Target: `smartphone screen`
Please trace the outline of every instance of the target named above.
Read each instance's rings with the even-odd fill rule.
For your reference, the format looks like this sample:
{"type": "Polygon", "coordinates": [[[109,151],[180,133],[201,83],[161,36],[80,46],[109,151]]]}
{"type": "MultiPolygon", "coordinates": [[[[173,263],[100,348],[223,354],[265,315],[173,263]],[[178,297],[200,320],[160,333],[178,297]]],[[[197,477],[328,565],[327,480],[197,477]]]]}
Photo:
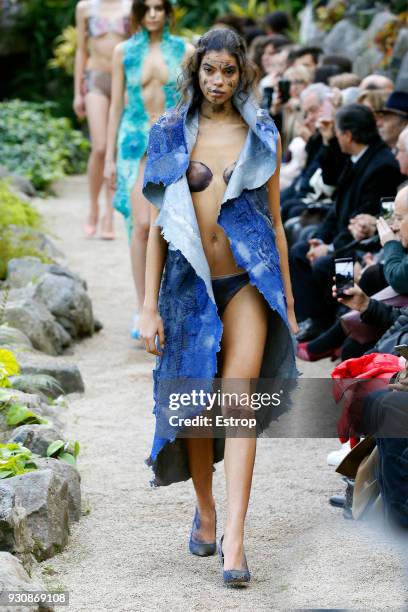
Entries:
{"type": "Polygon", "coordinates": [[[337,293],[338,297],[344,297],[344,291],[354,286],[354,259],[350,257],[348,258],[335,259],[335,271],[336,285],[337,293]]]}
{"type": "Polygon", "coordinates": [[[291,83],[289,80],[281,79],[278,84],[280,95],[281,103],[284,104],[288,102],[290,98],[290,89],[291,83]]]}
{"type": "Polygon", "coordinates": [[[273,87],[265,87],[263,91],[263,93],[261,107],[269,111],[272,104],[273,95],[274,89],[273,87]]]}
{"type": "Polygon", "coordinates": [[[392,216],[394,212],[395,201],[395,197],[384,197],[380,199],[381,204],[382,216],[386,219],[392,216]]]}

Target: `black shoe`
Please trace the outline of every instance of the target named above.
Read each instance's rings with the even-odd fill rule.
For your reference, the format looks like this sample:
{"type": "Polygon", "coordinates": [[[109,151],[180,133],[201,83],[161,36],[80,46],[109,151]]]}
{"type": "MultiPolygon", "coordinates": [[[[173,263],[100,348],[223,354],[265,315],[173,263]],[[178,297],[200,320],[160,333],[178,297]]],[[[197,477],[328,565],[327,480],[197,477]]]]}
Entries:
{"type": "Polygon", "coordinates": [[[323,333],[327,329],[320,324],[320,323],[310,318],[305,320],[299,324],[299,331],[296,335],[296,339],[299,343],[302,342],[307,342],[313,340],[323,333]]]}
{"type": "Polygon", "coordinates": [[[346,497],[343,495],[334,495],[329,498],[329,503],[333,506],[339,508],[344,508],[346,503],[346,497]]]}

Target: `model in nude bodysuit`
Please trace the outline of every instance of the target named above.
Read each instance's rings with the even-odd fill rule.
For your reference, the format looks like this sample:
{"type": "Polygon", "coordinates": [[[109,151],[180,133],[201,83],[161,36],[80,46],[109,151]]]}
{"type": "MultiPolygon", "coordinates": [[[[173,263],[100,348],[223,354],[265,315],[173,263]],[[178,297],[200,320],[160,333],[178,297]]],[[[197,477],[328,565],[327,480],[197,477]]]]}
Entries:
{"type": "MultiPolygon", "coordinates": [[[[75,61],[75,84],[74,111],[79,118],[87,117],[89,126],[92,148],[88,166],[90,197],[90,208],[84,231],[89,236],[95,235],[99,218],[99,205],[98,200],[104,181],[103,176],[111,85],[112,57],[115,46],[128,37],[130,30],[129,14],[130,10],[130,0],[81,0],[76,7],[76,19],[78,44],[75,61]]],[[[107,187],[106,211],[102,225],[102,238],[113,239],[113,224],[112,191],[107,187]]]]}

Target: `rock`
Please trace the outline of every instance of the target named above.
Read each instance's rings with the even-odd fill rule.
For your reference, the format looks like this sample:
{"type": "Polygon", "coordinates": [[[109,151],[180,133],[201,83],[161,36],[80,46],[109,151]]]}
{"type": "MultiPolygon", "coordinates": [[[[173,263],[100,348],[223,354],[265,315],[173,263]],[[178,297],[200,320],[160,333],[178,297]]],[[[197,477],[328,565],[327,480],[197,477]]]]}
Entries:
{"type": "Polygon", "coordinates": [[[96,333],[102,330],[103,328],[103,323],[98,319],[94,319],[94,329],[96,333]]]}
{"type": "Polygon", "coordinates": [[[29,283],[36,284],[42,276],[48,273],[66,276],[77,281],[86,289],[86,283],[78,276],[72,273],[67,269],[55,264],[45,264],[35,257],[23,257],[13,259],[8,262],[7,275],[7,283],[10,287],[17,288],[25,287],[29,283]]]}
{"type": "Polygon", "coordinates": [[[25,509],[27,526],[33,541],[31,552],[39,561],[49,558],[61,551],[65,546],[68,540],[69,530],[69,513],[68,490],[67,482],[50,469],[40,469],[4,480],[1,486],[3,494],[14,494],[15,505],[25,509]]]}
{"type": "Polygon", "coordinates": [[[27,424],[18,427],[14,429],[8,441],[10,443],[20,443],[24,446],[42,457],[46,457],[48,446],[56,440],[63,439],[62,433],[50,425],[27,424]]]}
{"type": "Polygon", "coordinates": [[[352,50],[356,41],[363,35],[363,30],[354,25],[352,21],[348,19],[342,19],[332,28],[325,38],[323,45],[324,52],[327,54],[340,54],[345,55],[353,59],[356,57],[352,50]]]}
{"type": "Polygon", "coordinates": [[[62,353],[71,343],[71,338],[65,330],[55,319],[47,309],[43,303],[34,298],[34,292],[33,287],[28,286],[21,289],[10,290],[7,299],[4,310],[4,321],[10,326],[18,329],[24,333],[30,340],[34,348],[35,348],[51,355],[57,355],[62,353]]]}
{"type": "MultiPolygon", "coordinates": [[[[83,393],[85,389],[82,377],[77,365],[73,363],[64,360],[62,361],[45,356],[37,352],[26,353],[18,351],[17,356],[22,374],[45,374],[54,377],[59,383],[65,394],[77,392],[83,393]]],[[[57,392],[54,395],[55,397],[60,394],[57,392]]]]}
{"type": "Polygon", "coordinates": [[[29,350],[33,348],[30,340],[27,335],[20,330],[7,325],[0,325],[0,346],[14,348],[12,347],[24,348],[29,350]]]}
{"type": "Polygon", "coordinates": [[[401,64],[396,81],[396,89],[399,91],[403,91],[408,92],[408,51],[402,59],[401,64]]]}
{"type": "Polygon", "coordinates": [[[27,196],[32,197],[36,196],[36,191],[31,182],[27,179],[21,176],[14,174],[10,173],[4,166],[0,166],[0,178],[5,178],[9,179],[14,186],[16,190],[27,196]]]}
{"type": "Polygon", "coordinates": [[[383,54],[375,47],[369,47],[359,52],[356,58],[353,63],[353,72],[362,78],[374,72],[378,73],[378,67],[381,63],[383,59],[383,54]]]}
{"type": "Polygon", "coordinates": [[[86,291],[86,284],[82,279],[65,268],[55,264],[44,264],[36,257],[27,257],[11,260],[8,265],[7,284],[12,288],[21,289],[29,285],[34,285],[33,296],[36,301],[43,304],[70,336],[74,339],[93,334],[95,330],[91,301],[86,291]]]}
{"type": "Polygon", "coordinates": [[[80,475],[76,467],[54,458],[45,458],[38,460],[38,465],[41,469],[43,468],[50,469],[56,473],[61,479],[67,482],[68,490],[69,517],[71,522],[79,521],[81,514],[81,491],[80,484],[81,480],[80,475]]]}
{"type": "Polygon", "coordinates": [[[31,246],[34,250],[43,254],[48,258],[54,261],[61,263],[65,262],[65,256],[45,234],[37,230],[27,227],[21,227],[10,225],[9,228],[12,231],[11,244],[16,244],[16,247],[23,240],[31,246]]]}
{"type": "Polygon", "coordinates": [[[12,552],[23,556],[29,554],[33,547],[34,543],[27,525],[27,515],[25,510],[20,506],[16,505],[15,492],[5,484],[8,480],[3,480],[0,485],[0,549],[4,551],[12,552]]]}
{"type": "Polygon", "coordinates": [[[94,334],[94,322],[91,301],[81,282],[63,273],[46,273],[39,281],[35,290],[35,297],[44,303],[48,309],[69,334],[74,339],[94,334]]]}
{"type": "MultiPolygon", "coordinates": [[[[21,561],[8,552],[0,552],[0,592],[6,591],[29,592],[38,592],[46,590],[41,584],[31,579],[21,563],[21,561]]],[[[7,606],[3,604],[1,607],[2,612],[35,612],[40,611],[45,612],[52,611],[52,607],[37,604],[21,606],[17,605],[7,606]]]]}

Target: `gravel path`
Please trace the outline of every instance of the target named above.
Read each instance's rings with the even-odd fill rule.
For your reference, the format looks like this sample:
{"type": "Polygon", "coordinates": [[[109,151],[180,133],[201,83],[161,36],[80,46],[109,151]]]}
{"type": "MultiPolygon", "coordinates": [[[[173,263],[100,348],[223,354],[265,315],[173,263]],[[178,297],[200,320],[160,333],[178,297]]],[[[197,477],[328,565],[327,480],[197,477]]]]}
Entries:
{"type": "MultiPolygon", "coordinates": [[[[407,599],[406,582],[398,549],[382,536],[376,536],[366,524],[343,520],[341,511],[328,506],[328,496],[342,490],[340,479],[326,463],[326,455],[339,444],[331,439],[264,439],[259,442],[252,497],[247,524],[247,556],[254,580],[246,591],[232,591],[221,584],[220,567],[216,558],[199,559],[187,553],[187,544],[194,504],[191,482],[160,489],[149,488],[150,471],[142,464],[149,453],[153,427],[151,392],[151,370],[154,360],[133,345],[128,332],[135,301],[132,286],[125,233],[119,217],[117,221],[118,239],[113,243],[83,239],[81,232],[87,198],[84,177],[74,177],[58,186],[59,197],[39,202],[38,206],[47,216],[50,227],[72,270],[87,280],[96,315],[105,324],[102,332],[76,346],[74,356],[85,380],[86,394],[71,399],[66,431],[72,438],[80,440],[82,449],[79,460],[84,499],[82,520],[73,528],[70,544],[63,553],[40,565],[40,575],[50,588],[62,587],[70,591],[71,611],[208,610],[276,610],[345,608],[363,610],[402,610],[407,599]]],[[[221,525],[225,500],[222,468],[220,464],[215,474],[215,491],[221,525]]],[[[301,370],[308,376],[321,376],[329,373],[329,362],[301,370]]]]}

